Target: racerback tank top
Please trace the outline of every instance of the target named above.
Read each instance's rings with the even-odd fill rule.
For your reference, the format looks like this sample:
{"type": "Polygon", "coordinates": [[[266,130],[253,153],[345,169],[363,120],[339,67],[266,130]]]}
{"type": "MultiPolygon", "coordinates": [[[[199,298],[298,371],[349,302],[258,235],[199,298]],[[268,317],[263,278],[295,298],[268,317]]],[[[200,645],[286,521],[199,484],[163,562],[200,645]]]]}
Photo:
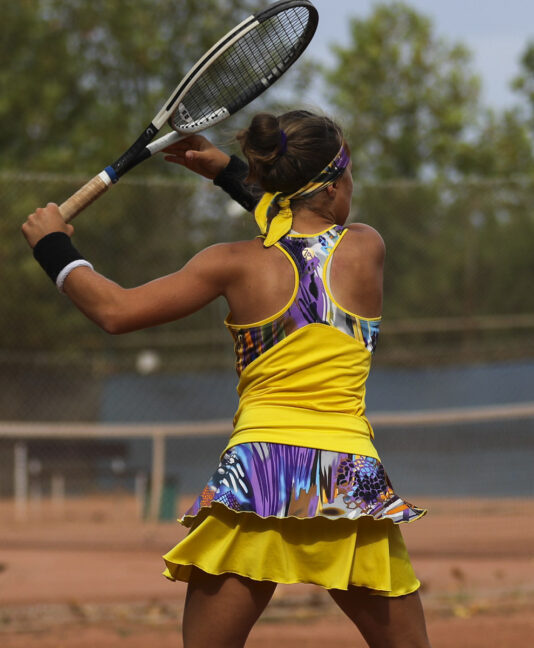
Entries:
{"type": "Polygon", "coordinates": [[[233,325],[229,319],[225,322],[234,339],[236,358],[236,368],[238,375],[256,359],[292,333],[310,324],[322,324],[332,327],[362,342],[371,354],[375,350],[379,332],[380,318],[363,318],[343,308],[333,297],[329,279],[332,255],[347,231],[343,226],[335,226],[316,235],[307,235],[291,233],[282,238],[276,245],[289,259],[295,271],[295,285],[293,294],[289,302],[281,311],[266,319],[250,325],[233,325]]]}

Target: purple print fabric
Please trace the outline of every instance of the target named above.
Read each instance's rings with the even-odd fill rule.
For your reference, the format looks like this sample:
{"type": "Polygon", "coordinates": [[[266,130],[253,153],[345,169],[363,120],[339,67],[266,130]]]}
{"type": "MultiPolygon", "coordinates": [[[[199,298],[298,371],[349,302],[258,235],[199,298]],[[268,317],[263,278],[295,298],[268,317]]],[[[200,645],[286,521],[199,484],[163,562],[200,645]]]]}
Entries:
{"type": "Polygon", "coordinates": [[[225,453],[217,469],[194,504],[183,517],[183,522],[189,526],[191,518],[197,515],[203,508],[210,507],[217,502],[237,512],[252,512],[262,517],[286,517],[309,518],[320,516],[332,519],[341,518],[356,519],[364,514],[379,519],[390,519],[395,523],[408,522],[424,515],[426,511],[410,504],[396,495],[381,463],[375,458],[280,444],[257,442],[237,445],[225,453]]]}

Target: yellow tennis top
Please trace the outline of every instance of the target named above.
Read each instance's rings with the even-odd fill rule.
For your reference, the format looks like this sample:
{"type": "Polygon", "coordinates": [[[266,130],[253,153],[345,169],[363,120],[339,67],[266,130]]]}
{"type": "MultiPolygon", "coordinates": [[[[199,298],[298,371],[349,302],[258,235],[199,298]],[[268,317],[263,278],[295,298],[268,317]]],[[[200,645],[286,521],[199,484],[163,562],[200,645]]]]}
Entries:
{"type": "Polygon", "coordinates": [[[347,230],[338,226],[314,236],[289,234],[276,244],[289,259],[295,269],[295,289],[289,304],[273,317],[247,326],[233,324],[228,317],[226,324],[234,338],[237,358],[239,406],[234,418],[234,429],[226,449],[241,443],[256,442],[272,442],[368,456],[379,458],[372,442],[373,431],[365,415],[365,385],[370,370],[372,353],[378,334],[379,318],[369,320],[344,310],[332,296],[328,279],[328,268],[333,252],[347,230]]]}
{"type": "Polygon", "coordinates": [[[260,441],[295,445],[368,456],[379,458],[372,442],[373,431],[365,415],[365,384],[370,368],[371,354],[362,343],[333,328],[320,324],[311,324],[296,331],[260,356],[242,372],[237,390],[240,397],[239,406],[234,418],[234,429],[226,449],[237,444],[260,441]]]}

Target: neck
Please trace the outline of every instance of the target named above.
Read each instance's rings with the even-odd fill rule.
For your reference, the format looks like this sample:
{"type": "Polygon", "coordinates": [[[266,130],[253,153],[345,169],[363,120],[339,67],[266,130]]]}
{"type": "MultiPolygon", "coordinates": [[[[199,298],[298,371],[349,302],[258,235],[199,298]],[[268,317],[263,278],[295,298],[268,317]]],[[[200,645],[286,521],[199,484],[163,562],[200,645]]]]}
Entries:
{"type": "Polygon", "coordinates": [[[336,224],[334,216],[328,213],[319,213],[306,209],[302,209],[295,212],[293,218],[292,229],[303,234],[313,234],[324,230],[336,224]]]}

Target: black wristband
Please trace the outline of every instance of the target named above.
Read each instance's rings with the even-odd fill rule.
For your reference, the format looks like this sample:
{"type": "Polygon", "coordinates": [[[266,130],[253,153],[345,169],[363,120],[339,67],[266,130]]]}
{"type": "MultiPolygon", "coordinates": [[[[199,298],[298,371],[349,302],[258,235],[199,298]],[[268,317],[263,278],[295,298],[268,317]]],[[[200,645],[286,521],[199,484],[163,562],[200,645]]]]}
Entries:
{"type": "Polygon", "coordinates": [[[63,232],[53,232],[40,239],[34,247],[33,252],[34,257],[55,284],[60,272],[69,264],[74,261],[84,258],[73,245],[69,236],[63,232]]]}
{"type": "Polygon", "coordinates": [[[245,179],[248,174],[248,165],[235,155],[232,155],[228,164],[215,178],[213,181],[215,185],[220,187],[245,209],[248,211],[253,211],[259,200],[260,195],[245,183],[245,179]]]}

